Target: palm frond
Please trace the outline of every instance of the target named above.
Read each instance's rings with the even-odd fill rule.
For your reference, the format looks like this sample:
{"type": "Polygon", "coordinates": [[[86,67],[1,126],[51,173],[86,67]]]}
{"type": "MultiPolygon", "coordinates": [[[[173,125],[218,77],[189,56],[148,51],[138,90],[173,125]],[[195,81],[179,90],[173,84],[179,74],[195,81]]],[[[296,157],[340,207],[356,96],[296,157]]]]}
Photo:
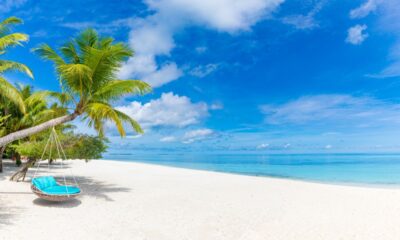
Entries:
{"type": "Polygon", "coordinates": [[[78,37],[77,36],[76,41],[82,52],[88,47],[93,47],[97,45],[99,38],[98,34],[97,33],[94,29],[90,28],[88,28],[80,33],[78,37]]]}
{"type": "Polygon", "coordinates": [[[65,80],[70,88],[80,93],[80,97],[86,95],[90,92],[90,88],[92,80],[92,69],[87,66],[83,64],[64,64],[60,66],[57,68],[61,78],[65,80]]]}
{"type": "Polygon", "coordinates": [[[1,26],[13,25],[17,24],[21,24],[24,22],[21,19],[14,16],[10,17],[6,19],[1,22],[0,23],[1,26]]]}
{"type": "Polygon", "coordinates": [[[95,103],[91,103],[86,106],[85,111],[89,118],[90,118],[94,121],[92,122],[99,124],[98,121],[103,121],[108,120],[114,122],[118,131],[121,136],[125,136],[126,134],[125,130],[124,129],[122,120],[121,120],[116,112],[109,104],[98,102],[93,102],[95,103]]]}
{"type": "Polygon", "coordinates": [[[74,101],[73,97],[69,94],[64,92],[63,93],[57,92],[50,92],[50,96],[58,101],[62,105],[67,105],[73,102],[74,101]]]}
{"type": "Polygon", "coordinates": [[[68,61],[69,63],[73,63],[78,64],[76,63],[81,63],[81,61],[78,53],[74,43],[76,42],[73,40],[69,40],[68,42],[63,45],[60,49],[60,50],[63,55],[68,61]]]}
{"type": "Polygon", "coordinates": [[[139,123],[137,122],[129,116],[122,112],[118,110],[114,109],[114,110],[119,118],[123,121],[129,123],[132,128],[136,133],[143,134],[144,132],[139,123]]]}
{"type": "Polygon", "coordinates": [[[19,91],[11,84],[5,79],[4,78],[0,76],[0,96],[4,97],[14,104],[22,113],[25,113],[25,106],[24,101],[19,91]]]}
{"type": "Polygon", "coordinates": [[[31,70],[25,65],[17,62],[5,60],[0,60],[0,74],[1,74],[8,71],[17,71],[22,72],[26,74],[30,77],[33,78],[33,74],[31,70]]]}
{"type": "Polygon", "coordinates": [[[60,65],[66,64],[66,63],[62,57],[53,49],[48,45],[46,44],[40,44],[39,47],[32,49],[33,52],[37,54],[42,58],[46,60],[52,61],[55,65],[59,66],[60,65]]]}
{"type": "Polygon", "coordinates": [[[16,17],[13,16],[6,19],[1,22],[0,23],[0,34],[4,34],[10,31],[10,29],[11,25],[20,24],[24,22],[20,19],[16,17]]]}
{"type": "Polygon", "coordinates": [[[125,95],[130,94],[136,95],[137,94],[142,95],[147,93],[151,91],[151,86],[143,81],[135,80],[113,80],[104,85],[93,94],[92,99],[103,101],[117,100],[118,99],[125,95]]]}
{"type": "Polygon", "coordinates": [[[24,42],[28,41],[29,38],[28,35],[21,33],[14,33],[10,34],[0,37],[0,51],[3,52],[6,48],[18,45],[22,45],[22,42],[24,42]]]}
{"type": "Polygon", "coordinates": [[[51,91],[38,91],[31,94],[31,95],[24,100],[26,106],[32,106],[36,105],[41,102],[47,103],[48,98],[53,95],[51,91]]]}

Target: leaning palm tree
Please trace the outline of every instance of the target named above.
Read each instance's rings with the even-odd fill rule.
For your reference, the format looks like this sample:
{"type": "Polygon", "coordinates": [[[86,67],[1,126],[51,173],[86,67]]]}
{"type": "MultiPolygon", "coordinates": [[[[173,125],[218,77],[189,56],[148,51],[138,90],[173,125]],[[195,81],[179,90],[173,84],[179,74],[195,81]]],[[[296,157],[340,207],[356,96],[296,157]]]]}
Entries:
{"type": "Polygon", "coordinates": [[[88,121],[88,125],[95,128],[101,136],[104,132],[104,126],[106,122],[114,122],[121,136],[125,136],[124,122],[132,127],[134,131],[141,133],[143,132],[139,124],[126,114],[112,107],[112,102],[128,94],[144,94],[150,91],[151,87],[147,83],[137,80],[121,80],[116,77],[117,73],[123,62],[133,55],[133,51],[125,44],[121,43],[115,43],[113,38],[107,37],[99,37],[97,33],[92,29],[87,29],[81,33],[74,39],[67,42],[56,51],[47,44],[42,44],[33,51],[43,58],[53,62],[58,75],[62,91],[60,98],[66,105],[71,106],[73,110],[64,116],[58,117],[35,126],[9,134],[0,138],[0,147],[13,141],[32,135],[61,124],[74,120],[79,116],[88,121]]]}
{"type": "MultiPolygon", "coordinates": [[[[3,74],[10,71],[19,71],[24,73],[33,78],[32,72],[28,67],[23,64],[17,62],[6,60],[0,59],[0,98],[6,99],[10,101],[20,108],[23,113],[25,111],[23,101],[17,89],[4,78],[3,74]]],[[[1,22],[0,23],[0,56],[4,54],[7,49],[11,47],[20,45],[28,40],[28,35],[21,33],[12,33],[11,28],[13,25],[22,23],[21,19],[14,17],[10,17],[1,22]]]]}
{"type": "MultiPolygon", "coordinates": [[[[2,99],[0,106],[0,115],[3,115],[5,119],[0,126],[0,136],[5,135],[20,130],[37,125],[53,118],[61,116],[66,114],[66,109],[55,102],[50,106],[49,105],[50,97],[58,93],[53,93],[49,91],[38,91],[34,92],[31,86],[27,85],[17,84],[14,88],[18,91],[15,93],[22,97],[22,105],[17,106],[7,99],[2,99]],[[20,106],[22,106],[25,112],[21,112],[20,106]]],[[[0,148],[0,172],[2,172],[2,157],[7,145],[5,145],[0,148]]],[[[29,137],[34,139],[35,135],[29,137]]]]}
{"type": "MultiPolygon", "coordinates": [[[[0,59],[0,106],[3,110],[0,114],[0,119],[2,119],[2,125],[0,131],[0,137],[7,133],[5,125],[6,122],[9,122],[9,109],[10,105],[15,106],[23,113],[26,111],[22,96],[18,90],[4,78],[4,73],[11,71],[19,71],[24,73],[33,78],[32,72],[28,67],[23,64],[13,61],[0,59]]],[[[10,28],[14,25],[23,23],[22,21],[15,17],[10,17],[1,22],[0,23],[0,56],[4,54],[8,48],[15,46],[21,45],[28,40],[28,35],[21,33],[12,33],[10,28]]],[[[0,172],[2,172],[2,157],[5,150],[5,145],[0,146],[0,172]]]]}

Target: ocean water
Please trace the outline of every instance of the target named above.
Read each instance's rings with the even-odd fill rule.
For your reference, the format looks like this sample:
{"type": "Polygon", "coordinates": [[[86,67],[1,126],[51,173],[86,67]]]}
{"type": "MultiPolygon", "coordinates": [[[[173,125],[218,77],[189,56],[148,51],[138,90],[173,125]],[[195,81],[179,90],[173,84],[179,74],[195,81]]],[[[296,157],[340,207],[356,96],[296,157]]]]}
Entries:
{"type": "Polygon", "coordinates": [[[122,161],[131,161],[170,166],[194,169],[258,176],[265,176],[296,179],[340,184],[371,185],[383,185],[400,186],[400,154],[273,154],[269,155],[255,154],[200,154],[196,153],[178,154],[155,153],[151,154],[146,153],[130,154],[108,153],[104,155],[104,159],[110,159],[122,161]]]}

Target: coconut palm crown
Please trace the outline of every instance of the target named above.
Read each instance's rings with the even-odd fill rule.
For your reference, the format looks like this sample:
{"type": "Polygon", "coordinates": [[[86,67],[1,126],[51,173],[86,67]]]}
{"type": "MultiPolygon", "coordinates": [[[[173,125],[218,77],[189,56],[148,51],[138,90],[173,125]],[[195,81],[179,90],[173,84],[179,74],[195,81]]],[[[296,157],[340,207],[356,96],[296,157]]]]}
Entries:
{"type": "Polygon", "coordinates": [[[123,126],[123,122],[129,123],[136,132],[141,133],[143,132],[138,123],[127,115],[119,111],[111,106],[111,102],[119,99],[125,95],[130,94],[143,94],[148,92],[152,89],[147,83],[137,80],[121,80],[117,78],[117,73],[122,64],[129,57],[133,56],[133,52],[126,44],[120,43],[114,43],[114,39],[110,37],[99,37],[97,33],[92,29],[87,29],[81,33],[78,37],[67,42],[59,49],[60,55],[48,45],[44,44],[32,50],[45,59],[53,62],[60,81],[62,89],[65,94],[65,101],[75,103],[74,113],[78,115],[83,115],[85,119],[89,119],[89,126],[93,126],[100,134],[104,134],[104,125],[105,121],[110,121],[114,122],[121,136],[125,136],[125,131],[123,126]]]}
{"type": "Polygon", "coordinates": [[[112,107],[112,102],[121,98],[126,95],[139,94],[144,94],[150,92],[151,88],[147,83],[137,80],[124,80],[118,79],[117,74],[120,67],[129,57],[133,56],[133,50],[123,43],[115,43],[113,38],[107,37],[101,37],[92,29],[87,29],[82,32],[75,38],[68,41],[56,51],[47,44],[43,44],[32,50],[41,57],[54,63],[56,72],[58,76],[63,93],[58,95],[59,100],[64,104],[68,106],[72,106],[73,112],[65,116],[56,118],[33,127],[12,133],[4,137],[0,138],[0,146],[15,140],[23,138],[60,124],[74,120],[77,116],[83,116],[83,119],[88,121],[88,125],[95,128],[101,136],[104,134],[104,127],[106,122],[114,122],[118,131],[121,136],[125,136],[126,132],[124,128],[124,122],[132,127],[135,132],[142,133],[143,131],[139,124],[133,119],[124,113],[112,107]]]}

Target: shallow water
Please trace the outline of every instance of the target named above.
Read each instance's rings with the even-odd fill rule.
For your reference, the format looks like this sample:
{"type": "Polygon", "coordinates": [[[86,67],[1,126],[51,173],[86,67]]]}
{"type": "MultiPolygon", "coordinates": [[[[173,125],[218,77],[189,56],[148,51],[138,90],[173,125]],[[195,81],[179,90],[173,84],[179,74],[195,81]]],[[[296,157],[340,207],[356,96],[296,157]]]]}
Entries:
{"type": "Polygon", "coordinates": [[[248,175],[265,176],[299,179],[310,181],[327,182],[331,183],[346,184],[389,185],[400,185],[400,154],[273,154],[269,155],[255,154],[196,154],[192,153],[188,154],[165,154],[167,153],[153,154],[144,153],[140,154],[128,154],[108,153],[104,155],[104,159],[109,159],[125,161],[132,161],[186,168],[206,170],[240,174],[248,175]]]}

